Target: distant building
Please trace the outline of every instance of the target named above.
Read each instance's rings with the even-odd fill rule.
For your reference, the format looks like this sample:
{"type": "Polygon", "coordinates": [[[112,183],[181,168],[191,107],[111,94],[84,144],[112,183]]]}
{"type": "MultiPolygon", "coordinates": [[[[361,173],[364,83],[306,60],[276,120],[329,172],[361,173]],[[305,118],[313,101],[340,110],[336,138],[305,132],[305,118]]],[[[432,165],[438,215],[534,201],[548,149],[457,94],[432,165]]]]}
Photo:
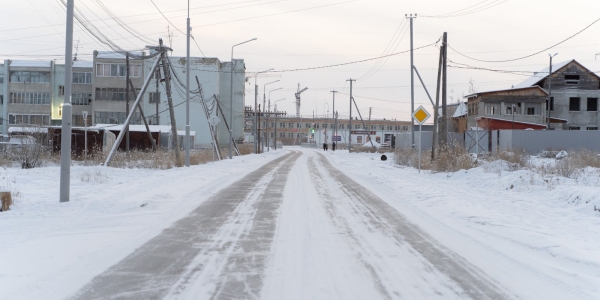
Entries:
{"type": "MultiPolygon", "coordinates": [[[[277,143],[281,142],[284,145],[290,145],[304,143],[314,143],[321,144],[325,142],[331,143],[335,132],[336,132],[340,139],[339,143],[347,144],[348,140],[349,132],[351,132],[352,140],[352,145],[361,145],[369,142],[369,134],[373,141],[378,143],[391,142],[392,136],[400,132],[405,132],[409,130],[411,125],[411,121],[399,121],[382,119],[364,120],[364,126],[360,119],[352,119],[352,129],[349,128],[350,123],[348,119],[337,119],[338,129],[335,131],[335,123],[331,117],[303,118],[288,115],[284,112],[277,112],[277,120],[275,120],[275,113],[270,113],[268,124],[265,118],[267,114],[260,114],[260,140],[264,141],[265,134],[269,136],[270,142],[272,145],[275,138],[275,130],[277,133],[277,143]]],[[[254,116],[254,112],[250,107],[246,107],[247,126],[245,126],[246,136],[251,136],[252,132],[251,120],[254,116]]],[[[245,141],[249,142],[250,138],[245,141]]]]}

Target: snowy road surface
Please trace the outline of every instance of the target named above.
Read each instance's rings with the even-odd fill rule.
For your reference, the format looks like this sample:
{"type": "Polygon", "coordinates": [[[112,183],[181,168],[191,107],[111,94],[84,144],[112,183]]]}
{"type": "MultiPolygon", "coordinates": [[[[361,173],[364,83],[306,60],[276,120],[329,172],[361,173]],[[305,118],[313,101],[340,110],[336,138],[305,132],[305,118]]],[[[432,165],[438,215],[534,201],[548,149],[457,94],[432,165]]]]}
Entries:
{"type": "Polygon", "coordinates": [[[436,241],[377,196],[333,167],[323,155],[313,151],[294,151],[269,163],[214,195],[184,218],[178,221],[124,259],[95,278],[73,297],[77,299],[299,299],[390,299],[394,298],[451,299],[499,299],[512,298],[511,294],[480,270],[436,241]]]}
{"type": "Polygon", "coordinates": [[[24,197],[0,219],[0,256],[7,258],[0,263],[0,299],[340,299],[600,299],[600,219],[597,213],[561,199],[580,199],[581,203],[592,203],[600,191],[591,172],[589,179],[579,179],[577,188],[553,184],[551,189],[536,189],[535,178],[524,172],[494,174],[480,168],[452,173],[426,174],[379,160],[377,154],[322,151],[298,148],[289,148],[259,155],[250,155],[205,165],[165,170],[121,169],[77,166],[74,171],[82,176],[81,182],[74,181],[73,201],[57,205],[56,200],[43,194],[53,186],[52,175],[59,171],[55,167],[26,170],[0,170],[13,184],[22,183],[21,189],[34,200],[24,197]]]}

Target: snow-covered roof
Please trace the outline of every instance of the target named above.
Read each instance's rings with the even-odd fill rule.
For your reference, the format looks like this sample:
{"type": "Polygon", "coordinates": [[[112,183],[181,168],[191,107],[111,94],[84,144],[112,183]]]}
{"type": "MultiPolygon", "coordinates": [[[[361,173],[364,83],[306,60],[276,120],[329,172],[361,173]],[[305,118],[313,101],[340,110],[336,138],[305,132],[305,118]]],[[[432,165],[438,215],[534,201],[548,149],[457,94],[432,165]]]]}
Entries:
{"type": "MultiPolygon", "coordinates": [[[[111,51],[98,51],[96,58],[105,59],[126,59],[126,58],[125,54],[117,52],[111,51]]],[[[137,56],[141,56],[144,54],[141,52],[129,52],[131,53],[130,58],[131,59],[135,59],[131,57],[131,55],[137,56]]]]}
{"type": "Polygon", "coordinates": [[[528,122],[520,121],[516,121],[518,120],[513,121],[509,119],[500,118],[487,116],[482,116],[480,117],[476,117],[475,120],[488,119],[496,120],[501,121],[511,122],[523,124],[539,126],[547,127],[547,125],[543,124],[528,122]]]}
{"type": "Polygon", "coordinates": [[[467,114],[468,110],[466,103],[462,102],[461,101],[458,105],[458,106],[452,117],[455,118],[463,116],[467,114]]]}
{"type": "MultiPolygon", "coordinates": [[[[94,126],[88,128],[97,129],[103,129],[119,131],[123,129],[124,125],[120,124],[117,125],[113,124],[97,124],[94,126]]],[[[150,132],[164,132],[171,133],[171,126],[167,125],[149,125],[150,132]]],[[[129,125],[129,132],[146,132],[146,128],[145,125],[129,125]]],[[[178,130],[178,135],[185,135],[185,130],[178,130]]],[[[190,131],[190,135],[195,135],[195,131],[190,131]]]]}
{"type": "Polygon", "coordinates": [[[74,61],[72,65],[73,68],[93,68],[93,62],[91,61],[74,61]]]}
{"type": "Polygon", "coordinates": [[[542,90],[543,92],[547,94],[547,93],[545,90],[538,86],[528,86],[524,87],[515,87],[511,89],[507,89],[493,90],[489,91],[479,92],[472,94],[464,96],[466,98],[468,98],[472,96],[477,96],[481,94],[493,93],[500,92],[506,92],[504,91],[511,92],[517,90],[521,90],[535,88],[542,90]]]}
{"type": "Polygon", "coordinates": [[[10,127],[8,130],[9,133],[18,132],[38,133],[46,133],[48,132],[48,128],[42,127],[10,127]]]}
{"type": "Polygon", "coordinates": [[[12,60],[10,66],[13,67],[39,67],[50,68],[51,66],[51,61],[46,61],[26,60],[12,60]]]}
{"type": "MultiPolygon", "coordinates": [[[[534,73],[534,75],[530,77],[518,84],[513,87],[515,88],[519,88],[530,87],[534,85],[538,82],[545,78],[549,75],[549,66],[538,72],[534,73]]],[[[553,73],[555,72],[569,63],[573,61],[574,60],[567,60],[569,61],[564,61],[559,63],[553,64],[553,73]]]]}

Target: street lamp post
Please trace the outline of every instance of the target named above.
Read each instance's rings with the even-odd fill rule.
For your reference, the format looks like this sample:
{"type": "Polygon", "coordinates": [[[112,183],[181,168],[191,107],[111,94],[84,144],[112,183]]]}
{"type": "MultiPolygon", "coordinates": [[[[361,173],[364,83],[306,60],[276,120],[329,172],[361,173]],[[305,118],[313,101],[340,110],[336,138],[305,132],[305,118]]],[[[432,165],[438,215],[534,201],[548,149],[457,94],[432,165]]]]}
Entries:
{"type": "Polygon", "coordinates": [[[277,150],[277,144],[276,146],[277,138],[277,102],[287,99],[285,98],[281,98],[283,99],[276,100],[274,103],[275,122],[274,139],[274,149],[277,150]]]}
{"type": "Polygon", "coordinates": [[[548,122],[547,129],[550,129],[550,109],[552,102],[552,93],[551,85],[552,65],[552,58],[558,54],[559,53],[554,53],[556,54],[552,55],[549,53],[550,60],[549,71],[548,80],[549,92],[548,99],[547,110],[548,122]]]}
{"type": "Polygon", "coordinates": [[[255,97],[254,118],[254,147],[255,151],[254,152],[255,154],[259,153],[258,150],[258,142],[257,138],[258,134],[258,102],[257,95],[258,97],[257,75],[263,73],[268,72],[273,70],[273,68],[270,69],[255,73],[255,97]]]}
{"type": "Polygon", "coordinates": [[[191,32],[189,12],[189,0],[188,1],[187,31],[186,37],[187,41],[186,64],[186,123],[185,130],[186,134],[184,146],[185,148],[185,166],[190,168],[190,38],[191,32]]]}
{"type": "Polygon", "coordinates": [[[233,128],[234,124],[233,117],[233,74],[235,70],[235,63],[233,59],[233,48],[236,46],[256,40],[258,38],[255,38],[236,44],[232,46],[231,55],[231,59],[230,66],[231,64],[230,77],[230,105],[229,110],[230,108],[230,116],[229,141],[229,158],[232,159],[233,137],[233,128]]]}
{"type": "Polygon", "coordinates": [[[281,90],[283,88],[279,88],[269,91],[269,97],[267,111],[267,124],[266,129],[267,133],[265,135],[267,146],[268,151],[270,151],[270,113],[269,113],[271,105],[270,102],[270,93],[277,90],[281,90]]]}
{"type": "Polygon", "coordinates": [[[87,155],[88,151],[87,150],[88,146],[87,139],[87,121],[88,111],[83,111],[82,114],[83,114],[84,122],[84,165],[86,164],[87,160],[87,155]]]}
{"type": "MultiPolygon", "coordinates": [[[[262,107],[263,113],[263,118],[265,114],[264,114],[266,106],[266,85],[267,85],[278,82],[281,80],[276,80],[271,82],[270,82],[263,85],[263,103],[262,107]]],[[[263,130],[263,141],[265,141],[267,140],[266,133],[266,129],[268,126],[268,125],[264,127],[266,128],[261,129],[263,130]]],[[[264,142],[260,144],[262,145],[261,149],[261,153],[263,151],[264,147],[264,142]]],[[[268,108],[267,110],[267,123],[268,121],[268,108]]]]}

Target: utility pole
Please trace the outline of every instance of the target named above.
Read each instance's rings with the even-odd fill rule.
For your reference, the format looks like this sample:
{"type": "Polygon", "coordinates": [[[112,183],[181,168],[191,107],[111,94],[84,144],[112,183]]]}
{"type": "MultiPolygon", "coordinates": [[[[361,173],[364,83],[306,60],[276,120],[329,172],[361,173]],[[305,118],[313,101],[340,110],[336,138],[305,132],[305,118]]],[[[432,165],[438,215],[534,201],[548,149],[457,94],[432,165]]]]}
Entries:
{"type": "MultiPolygon", "coordinates": [[[[413,53],[413,21],[417,16],[417,14],[414,15],[414,17],[411,13],[410,15],[406,15],[404,16],[410,20],[410,59],[411,81],[411,115],[414,111],[414,73],[413,66],[414,68],[413,53]]],[[[415,137],[414,120],[411,116],[411,134],[412,146],[414,149],[415,145],[415,137]]]]}
{"type": "Polygon", "coordinates": [[[442,65],[442,71],[443,75],[442,82],[442,117],[440,123],[440,145],[443,146],[447,145],[447,114],[446,110],[447,102],[447,48],[448,50],[447,43],[447,32],[444,32],[443,37],[444,53],[442,65]]]}
{"type": "Polygon", "coordinates": [[[432,161],[435,159],[436,143],[439,143],[439,99],[440,95],[442,66],[444,53],[444,49],[445,45],[443,43],[440,49],[440,53],[438,67],[438,73],[436,85],[437,85],[436,92],[436,101],[434,109],[434,128],[432,136],[433,136],[432,145],[432,150],[431,157],[432,161]]]}
{"type": "Polygon", "coordinates": [[[368,125],[369,123],[368,127],[369,125],[368,131],[371,131],[371,121],[372,107],[369,107],[369,114],[368,125]]]}
{"type": "MultiPolygon", "coordinates": [[[[166,51],[162,51],[161,55],[163,70],[165,77],[166,92],[168,103],[170,115],[171,127],[171,133],[173,137],[175,151],[176,161],[176,166],[181,168],[182,164],[180,150],[179,140],[177,130],[176,121],[174,113],[174,108],[172,98],[170,81],[171,79],[169,69],[168,60],[166,55],[166,51]]],[[[162,42],[160,47],[163,47],[162,42]]]]}
{"type": "Polygon", "coordinates": [[[156,121],[156,125],[158,125],[160,124],[159,119],[159,104],[160,100],[159,87],[160,75],[160,71],[157,67],[156,73],[155,71],[156,81],[156,87],[154,100],[156,104],[156,117],[155,115],[156,121]]]}
{"type": "Polygon", "coordinates": [[[550,59],[549,71],[548,80],[549,93],[548,98],[547,111],[548,121],[547,128],[549,131],[550,127],[550,115],[552,103],[552,91],[551,86],[552,66],[552,58],[558,54],[558,53],[553,54],[555,55],[548,54],[550,59]]]}
{"type": "Polygon", "coordinates": [[[258,144],[257,154],[262,152],[260,140],[260,133],[261,129],[262,129],[260,125],[261,125],[261,112],[260,114],[261,109],[261,105],[259,103],[258,108],[258,115],[257,132],[257,139],[258,141],[257,146],[258,144]]]}
{"type": "Polygon", "coordinates": [[[333,132],[332,143],[336,142],[333,140],[336,138],[337,134],[337,123],[335,107],[335,94],[338,92],[334,90],[332,90],[333,98],[333,105],[332,116],[334,123],[334,128],[332,132],[333,132]]]}
{"type": "MultiPolygon", "coordinates": [[[[129,52],[127,52],[126,55],[126,90],[125,88],[126,93],[125,97],[126,103],[126,115],[129,115],[130,109],[129,103],[130,97],[129,83],[130,79],[129,77],[130,71],[129,56],[129,52]]],[[[123,130],[127,131],[126,132],[126,152],[129,153],[130,147],[130,141],[129,124],[127,124],[125,128],[123,130]]]]}
{"type": "Polygon", "coordinates": [[[351,78],[346,81],[350,81],[350,101],[349,120],[349,126],[348,145],[348,151],[351,152],[351,146],[352,138],[351,140],[352,122],[352,102],[353,98],[352,95],[352,91],[353,81],[357,81],[355,79],[351,79],[351,78]]]}
{"type": "Polygon", "coordinates": [[[187,37],[186,35],[187,42],[186,65],[186,122],[185,131],[186,133],[184,142],[185,152],[185,166],[190,167],[190,114],[190,40],[191,30],[189,12],[189,0],[188,1],[188,5],[187,28],[187,37]]]}
{"type": "Polygon", "coordinates": [[[278,127],[277,118],[277,105],[275,102],[274,106],[275,120],[274,137],[274,149],[277,150],[277,125],[278,127]]]}
{"type": "Polygon", "coordinates": [[[254,91],[255,97],[254,116],[254,131],[254,154],[258,154],[258,104],[258,98],[257,100],[258,92],[258,87],[256,83],[256,75],[255,78],[255,93],[254,91]]]}
{"type": "MultiPolygon", "coordinates": [[[[70,171],[71,155],[72,111],[71,96],[72,80],[73,24],[74,0],[67,0],[66,34],[65,45],[65,81],[64,100],[62,110],[61,145],[61,156],[60,189],[59,202],[68,202],[70,199],[70,171]]],[[[9,101],[9,99],[4,99],[4,101],[9,101]]],[[[9,81],[7,77],[6,82],[9,81]]],[[[4,75],[8,76],[9,74],[4,75]]]]}

